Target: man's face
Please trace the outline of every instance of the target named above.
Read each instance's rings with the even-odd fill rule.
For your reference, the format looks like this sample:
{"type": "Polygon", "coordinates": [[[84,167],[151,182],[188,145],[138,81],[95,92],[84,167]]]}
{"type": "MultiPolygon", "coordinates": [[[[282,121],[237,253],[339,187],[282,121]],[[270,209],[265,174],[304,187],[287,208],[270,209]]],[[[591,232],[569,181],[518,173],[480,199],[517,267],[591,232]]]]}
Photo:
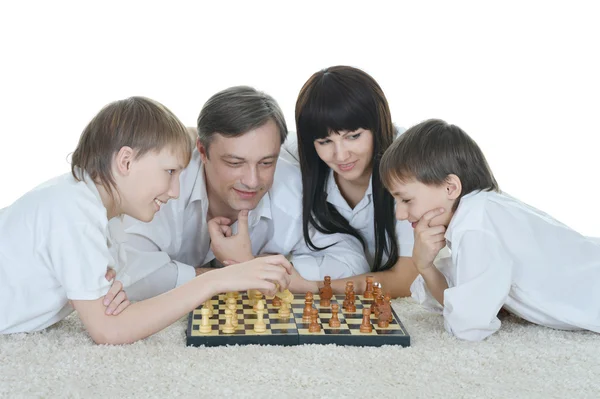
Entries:
{"type": "Polygon", "coordinates": [[[261,199],[272,186],[276,163],[280,151],[281,141],[279,131],[274,121],[270,119],[267,123],[238,137],[227,138],[217,133],[209,146],[208,155],[204,147],[198,142],[198,146],[204,166],[207,185],[207,190],[211,203],[217,201],[216,208],[222,212],[236,213],[244,209],[250,210],[255,208],[261,199]]]}

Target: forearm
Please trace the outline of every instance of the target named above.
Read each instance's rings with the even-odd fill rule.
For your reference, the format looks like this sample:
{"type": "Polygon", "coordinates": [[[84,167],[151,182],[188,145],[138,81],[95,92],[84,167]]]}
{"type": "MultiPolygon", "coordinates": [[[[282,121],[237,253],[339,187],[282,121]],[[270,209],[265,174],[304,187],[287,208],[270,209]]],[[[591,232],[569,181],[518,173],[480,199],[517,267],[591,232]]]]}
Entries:
{"type": "Polygon", "coordinates": [[[448,288],[448,284],[446,279],[444,275],[432,264],[431,266],[424,270],[420,272],[430,293],[443,307],[444,304],[444,291],[448,288]]]}
{"type": "Polygon", "coordinates": [[[80,311],[76,305],[82,320],[95,342],[101,344],[122,344],[131,343],[149,336],[167,327],[210,298],[218,292],[211,278],[209,273],[159,296],[132,304],[122,313],[116,316],[108,316],[97,319],[92,316],[95,312],[89,306],[102,306],[100,299],[92,304],[86,304],[86,311],[80,311]]]}

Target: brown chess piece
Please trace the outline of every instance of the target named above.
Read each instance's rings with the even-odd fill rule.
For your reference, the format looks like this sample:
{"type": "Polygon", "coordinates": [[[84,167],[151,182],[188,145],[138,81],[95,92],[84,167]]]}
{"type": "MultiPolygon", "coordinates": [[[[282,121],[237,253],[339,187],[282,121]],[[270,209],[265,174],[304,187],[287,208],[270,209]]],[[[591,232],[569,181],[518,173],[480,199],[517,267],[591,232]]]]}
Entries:
{"type": "Polygon", "coordinates": [[[273,297],[272,302],[271,302],[273,307],[280,307],[282,304],[282,300],[278,296],[274,296],[276,297],[273,297]]]}
{"type": "Polygon", "coordinates": [[[311,321],[309,327],[309,332],[313,333],[322,331],[320,325],[317,320],[318,318],[318,311],[316,308],[312,308],[311,315],[311,321]]]}
{"type": "Polygon", "coordinates": [[[329,326],[335,328],[340,327],[341,324],[339,318],[338,319],[339,305],[335,303],[331,305],[332,312],[332,316],[329,321],[329,326]]]}
{"type": "Polygon", "coordinates": [[[364,296],[365,299],[372,299],[373,297],[373,283],[374,279],[373,276],[367,276],[366,279],[366,288],[363,296],[364,296]]]}
{"type": "Polygon", "coordinates": [[[378,320],[378,327],[383,328],[388,328],[393,315],[392,316],[391,298],[390,294],[386,294],[385,298],[381,300],[381,304],[377,306],[379,311],[378,320]]]}
{"type": "Polygon", "coordinates": [[[362,322],[360,326],[360,332],[363,333],[371,333],[373,328],[371,324],[370,319],[371,312],[369,308],[363,308],[362,315],[362,322]]]}
{"type": "Polygon", "coordinates": [[[354,291],[354,285],[352,281],[350,281],[346,283],[345,294],[345,299],[343,305],[344,310],[351,312],[355,311],[355,307],[354,302],[355,302],[354,291]],[[349,310],[353,307],[354,305],[354,310],[349,310]]]}
{"type": "Polygon", "coordinates": [[[304,306],[302,321],[305,323],[309,323],[311,320],[311,312],[313,308],[312,303],[313,305],[313,296],[312,292],[307,292],[305,296],[305,308],[304,306]]]}
{"type": "Polygon", "coordinates": [[[320,302],[320,307],[329,307],[331,303],[331,299],[333,295],[333,292],[331,286],[331,277],[329,276],[325,276],[324,281],[324,286],[319,290],[320,302]]]}
{"type": "Polygon", "coordinates": [[[375,315],[377,318],[378,314],[378,308],[377,310],[378,304],[378,299],[381,294],[382,289],[380,284],[375,284],[374,287],[373,301],[371,304],[371,313],[375,315]]]}

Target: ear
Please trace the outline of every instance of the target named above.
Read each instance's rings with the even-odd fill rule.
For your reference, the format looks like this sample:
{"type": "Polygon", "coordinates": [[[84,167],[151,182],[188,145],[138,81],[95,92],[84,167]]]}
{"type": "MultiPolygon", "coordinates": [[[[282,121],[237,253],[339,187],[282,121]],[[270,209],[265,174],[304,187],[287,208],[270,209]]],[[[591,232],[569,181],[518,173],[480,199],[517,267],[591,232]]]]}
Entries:
{"type": "Polygon", "coordinates": [[[445,183],[445,188],[447,193],[448,199],[453,200],[458,198],[462,192],[462,184],[460,178],[454,174],[451,174],[447,176],[445,183]]]}
{"type": "Polygon", "coordinates": [[[208,151],[205,146],[201,143],[199,139],[197,139],[196,142],[196,146],[201,157],[202,163],[207,163],[208,159],[208,151]]]}
{"type": "Polygon", "coordinates": [[[125,176],[130,173],[131,165],[134,159],[135,154],[132,148],[127,146],[123,146],[117,153],[115,157],[115,166],[118,173],[125,176]]]}

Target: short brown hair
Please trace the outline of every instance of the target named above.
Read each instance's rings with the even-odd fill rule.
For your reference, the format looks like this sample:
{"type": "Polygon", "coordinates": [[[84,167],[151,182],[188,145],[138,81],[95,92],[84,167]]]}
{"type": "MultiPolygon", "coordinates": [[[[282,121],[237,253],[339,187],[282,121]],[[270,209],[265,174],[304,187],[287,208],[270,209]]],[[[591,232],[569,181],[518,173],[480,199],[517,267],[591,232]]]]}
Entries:
{"type": "Polygon", "coordinates": [[[160,151],[168,146],[186,166],[191,159],[192,143],[185,127],[181,122],[171,111],[161,104],[153,100],[142,97],[131,97],[126,99],[113,102],[105,106],[88,124],[82,133],[71,160],[71,170],[75,179],[80,180],[85,177],[76,172],[76,167],[88,173],[91,179],[102,184],[108,192],[114,195],[116,184],[111,171],[112,158],[123,146],[128,146],[136,151],[136,159],[151,151],[160,151]]]}
{"type": "Polygon", "coordinates": [[[383,183],[389,189],[395,181],[408,181],[414,179],[424,184],[438,186],[444,183],[450,174],[454,174],[460,179],[462,186],[462,192],[455,204],[455,210],[461,197],[476,190],[499,191],[499,187],[482,151],[473,139],[457,126],[449,124],[439,119],[429,119],[412,127],[402,134],[385,152],[380,163],[380,172],[383,183]]]}

